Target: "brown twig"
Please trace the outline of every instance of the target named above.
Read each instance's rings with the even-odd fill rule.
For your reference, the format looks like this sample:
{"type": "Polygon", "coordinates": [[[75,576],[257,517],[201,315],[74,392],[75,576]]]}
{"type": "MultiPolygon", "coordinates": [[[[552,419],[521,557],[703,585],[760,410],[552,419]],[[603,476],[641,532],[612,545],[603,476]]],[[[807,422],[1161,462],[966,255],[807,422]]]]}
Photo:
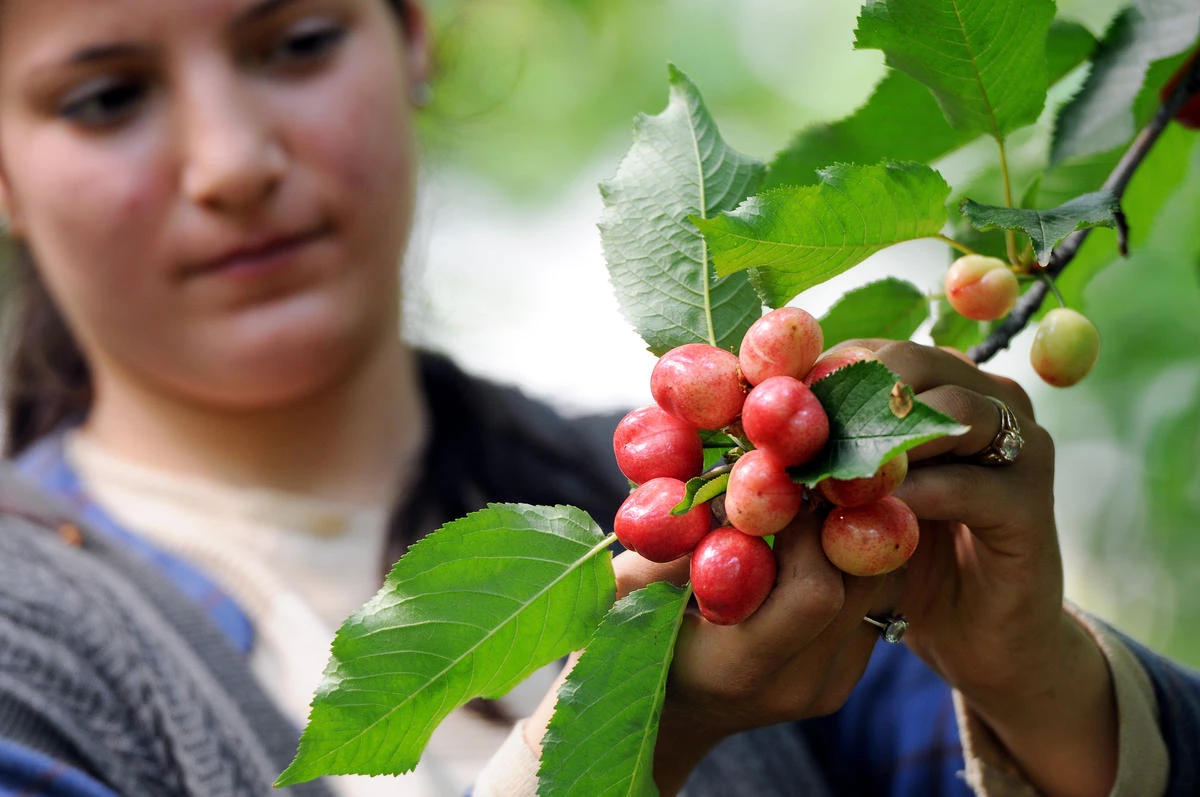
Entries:
{"type": "MultiPolygon", "coordinates": [[[[1133,141],[1101,188],[1110,190],[1120,201],[1133,176],[1163,132],[1191,97],[1200,93],[1200,58],[1196,58],[1184,77],[1162,104],[1154,117],[1133,141]]],[[[1029,289],[1020,299],[1013,310],[985,341],[969,349],[967,354],[974,362],[982,364],[1010,345],[1013,338],[1025,328],[1041,306],[1048,292],[1046,282],[1039,282],[1029,289]]],[[[1054,250],[1044,272],[1052,279],[1057,277],[1076,256],[1092,228],[1077,231],[1066,237],[1054,250]]],[[[1117,212],[1118,245],[1122,255],[1126,254],[1127,231],[1124,214],[1117,212]]]]}

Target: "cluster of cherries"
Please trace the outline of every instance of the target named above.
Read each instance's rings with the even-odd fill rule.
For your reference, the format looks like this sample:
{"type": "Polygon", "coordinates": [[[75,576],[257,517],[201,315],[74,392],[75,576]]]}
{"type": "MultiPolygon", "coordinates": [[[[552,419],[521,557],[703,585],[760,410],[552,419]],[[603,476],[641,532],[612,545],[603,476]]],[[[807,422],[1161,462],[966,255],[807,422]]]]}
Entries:
{"type": "Polygon", "coordinates": [[[818,321],[803,309],[787,307],[769,312],[753,324],[743,338],[739,356],[707,344],[684,344],[662,355],[651,374],[651,392],[656,404],[632,411],[616,426],[613,448],[621,471],[637,486],[618,510],[613,529],[623,546],[655,562],[669,562],[691,553],[690,580],[701,614],[712,623],[731,625],[746,619],[760,606],[776,583],[776,556],[766,538],[784,529],[806,505],[833,504],[822,525],[821,540],[827,558],[842,571],[855,575],[881,575],[905,564],[918,542],[918,521],[907,505],[890,495],[908,474],[905,454],[890,459],[873,476],[847,480],[826,479],[817,484],[815,495],[794,480],[789,470],[808,463],[824,449],[829,436],[829,419],[810,385],[849,364],[877,357],[868,349],[849,346],[822,356],[823,336],[818,321]],[[732,462],[723,501],[696,502],[686,511],[675,515],[671,510],[686,505],[687,481],[701,474],[704,460],[701,430],[723,430],[741,444],[725,457],[732,462]]]}
{"type": "MultiPolygon", "coordinates": [[[[1040,323],[1030,350],[1030,362],[1036,373],[1048,384],[1058,387],[1066,387],[1078,383],[1089,373],[1098,358],[1100,341],[1096,327],[1081,313],[1064,306],[1048,311],[1040,323]]],[[[1014,269],[1006,262],[995,257],[974,254],[961,257],[954,262],[946,274],[944,282],[946,297],[952,308],[964,317],[978,321],[993,321],[1004,317],[1012,311],[1020,295],[1020,288],[1014,269]]]]}

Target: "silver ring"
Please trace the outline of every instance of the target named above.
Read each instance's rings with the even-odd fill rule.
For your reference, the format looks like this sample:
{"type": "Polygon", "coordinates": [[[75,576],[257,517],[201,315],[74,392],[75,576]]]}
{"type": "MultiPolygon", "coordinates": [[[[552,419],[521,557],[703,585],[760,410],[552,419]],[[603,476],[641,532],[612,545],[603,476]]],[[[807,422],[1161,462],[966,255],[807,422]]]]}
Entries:
{"type": "Polygon", "coordinates": [[[990,443],[973,457],[973,461],[977,464],[988,466],[996,466],[1011,465],[1019,459],[1024,442],[1016,416],[1008,405],[1000,399],[989,396],[987,398],[995,404],[1000,413],[1000,426],[995,436],[990,443]]]}
{"type": "Polygon", "coordinates": [[[877,619],[868,615],[863,618],[865,622],[878,628],[884,641],[890,644],[896,644],[900,642],[909,627],[908,621],[901,615],[894,615],[881,619],[877,619]]]}

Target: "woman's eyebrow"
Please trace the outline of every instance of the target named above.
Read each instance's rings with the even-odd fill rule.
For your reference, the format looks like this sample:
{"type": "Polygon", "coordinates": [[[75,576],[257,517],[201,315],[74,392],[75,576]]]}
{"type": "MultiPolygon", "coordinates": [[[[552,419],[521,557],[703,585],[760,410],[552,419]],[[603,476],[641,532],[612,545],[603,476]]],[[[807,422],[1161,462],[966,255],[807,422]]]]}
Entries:
{"type": "Polygon", "coordinates": [[[127,43],[114,43],[86,47],[72,54],[66,62],[71,65],[84,65],[100,61],[126,58],[143,55],[152,50],[150,46],[127,43]]]}
{"type": "Polygon", "coordinates": [[[64,68],[84,67],[96,63],[102,63],[108,61],[132,59],[154,54],[157,50],[153,45],[128,42],[111,42],[84,46],[64,58],[51,58],[30,64],[27,69],[22,70],[22,79],[39,80],[44,74],[53,74],[57,70],[64,68]]]}
{"type": "Polygon", "coordinates": [[[239,13],[235,19],[235,24],[243,24],[257,21],[276,13],[285,7],[301,1],[302,0],[264,0],[239,13]]]}

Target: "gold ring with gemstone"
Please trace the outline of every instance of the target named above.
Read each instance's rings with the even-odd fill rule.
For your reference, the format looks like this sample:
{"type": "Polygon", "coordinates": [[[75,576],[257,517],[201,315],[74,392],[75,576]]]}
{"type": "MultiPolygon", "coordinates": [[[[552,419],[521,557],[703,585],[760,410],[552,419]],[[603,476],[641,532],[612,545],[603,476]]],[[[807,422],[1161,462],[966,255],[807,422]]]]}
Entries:
{"type": "Polygon", "coordinates": [[[977,464],[988,466],[1001,466],[1014,464],[1019,457],[1024,443],[1016,416],[1008,405],[1000,399],[990,396],[986,397],[995,404],[999,411],[1000,417],[999,429],[989,444],[971,459],[977,464]]]}

